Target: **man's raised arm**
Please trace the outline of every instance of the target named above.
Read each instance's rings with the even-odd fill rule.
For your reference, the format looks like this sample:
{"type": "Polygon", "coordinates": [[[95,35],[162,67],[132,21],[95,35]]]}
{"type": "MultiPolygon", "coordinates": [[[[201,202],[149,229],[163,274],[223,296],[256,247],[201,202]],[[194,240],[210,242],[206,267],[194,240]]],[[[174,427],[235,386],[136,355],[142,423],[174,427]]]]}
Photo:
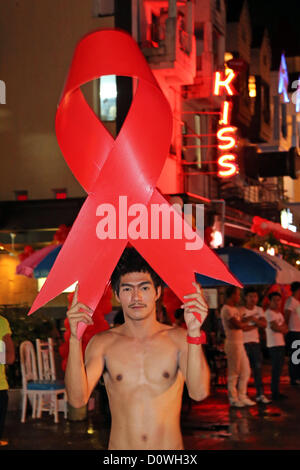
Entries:
{"type": "Polygon", "coordinates": [[[85,322],[87,325],[94,324],[90,315],[92,310],[85,305],[77,302],[78,287],[76,287],[72,304],[67,313],[69,321],[71,333],[69,344],[69,352],[65,376],[65,382],[68,399],[68,403],[75,408],[80,408],[87,404],[88,400],[93,389],[102,374],[104,365],[104,359],[100,360],[102,356],[100,351],[95,352],[98,342],[95,341],[95,337],[91,339],[86,350],[86,364],[84,364],[82,349],[82,342],[77,337],[77,327],[79,322],[85,322]]]}
{"type": "Polygon", "coordinates": [[[194,338],[196,342],[201,335],[201,331],[200,329],[208,313],[208,308],[202,294],[199,284],[193,283],[196,287],[197,291],[193,294],[185,296],[186,300],[191,299],[184,304],[184,316],[187,327],[187,336],[184,330],[180,331],[181,341],[181,345],[179,362],[179,366],[185,378],[186,383],[189,395],[194,400],[199,401],[204,399],[209,395],[210,381],[210,372],[201,344],[194,344],[187,341],[187,337],[194,338]],[[192,312],[198,312],[201,316],[201,322],[196,319],[192,312]]]}

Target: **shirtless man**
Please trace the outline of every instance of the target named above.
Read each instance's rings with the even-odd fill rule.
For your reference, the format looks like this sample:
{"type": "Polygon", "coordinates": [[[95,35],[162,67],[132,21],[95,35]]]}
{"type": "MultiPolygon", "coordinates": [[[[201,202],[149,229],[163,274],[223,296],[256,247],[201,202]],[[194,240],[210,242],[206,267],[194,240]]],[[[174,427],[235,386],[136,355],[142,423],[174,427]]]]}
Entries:
{"type": "Polygon", "coordinates": [[[87,347],[84,361],[82,355],[81,345],[76,335],[78,321],[83,321],[88,325],[92,323],[89,307],[77,302],[77,291],[74,297],[73,304],[67,313],[71,330],[70,347],[65,379],[69,404],[78,409],[86,404],[102,373],[108,395],[112,419],[109,449],[164,449],[168,450],[184,449],[180,427],[180,415],[183,386],[185,380],[191,398],[198,401],[205,399],[209,393],[209,370],[200,344],[187,343],[187,334],[195,339],[200,337],[200,328],[207,314],[207,306],[202,296],[200,288],[195,282],[196,292],[185,297],[186,301],[183,306],[187,330],[159,323],[156,319],[156,301],[161,295],[161,280],[141,256],[132,248],[126,248],[111,278],[113,290],[123,309],[125,321],[124,325],[99,333],[93,337],[87,347]],[[201,324],[195,317],[192,312],[198,312],[201,316],[201,324]]]}

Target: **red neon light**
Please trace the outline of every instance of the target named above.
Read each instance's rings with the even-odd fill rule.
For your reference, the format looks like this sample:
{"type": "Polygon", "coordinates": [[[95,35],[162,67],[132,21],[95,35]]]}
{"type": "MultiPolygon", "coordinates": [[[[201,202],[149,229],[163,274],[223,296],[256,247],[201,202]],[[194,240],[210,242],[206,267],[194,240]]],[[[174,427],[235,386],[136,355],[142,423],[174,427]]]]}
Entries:
{"type": "Polygon", "coordinates": [[[217,137],[220,141],[225,142],[222,144],[221,142],[218,146],[219,149],[224,150],[228,150],[233,148],[236,144],[236,138],[233,136],[228,135],[224,135],[224,134],[229,133],[235,133],[237,129],[234,127],[225,127],[220,129],[217,133],[217,137]]]}
{"type": "Polygon", "coordinates": [[[17,196],[17,200],[19,201],[23,201],[28,200],[28,195],[26,194],[18,194],[17,196]]]}
{"type": "Polygon", "coordinates": [[[67,197],[66,192],[56,192],[55,196],[57,200],[58,199],[66,199],[67,197]]]}
{"type": "Polygon", "coordinates": [[[221,168],[224,168],[224,170],[219,169],[218,173],[218,177],[225,178],[230,177],[238,173],[238,168],[235,162],[236,158],[236,156],[231,154],[225,154],[227,155],[223,155],[218,159],[218,163],[221,168]]]}
{"type": "Polygon", "coordinates": [[[230,120],[232,108],[232,103],[228,101],[224,101],[223,104],[221,119],[219,122],[220,125],[228,125],[230,120]]]}
{"type": "Polygon", "coordinates": [[[227,94],[231,96],[235,94],[235,92],[234,88],[230,85],[236,76],[236,75],[233,70],[229,69],[227,69],[228,71],[227,75],[225,78],[221,79],[221,72],[215,72],[215,78],[214,95],[219,96],[221,95],[220,90],[221,87],[225,87],[227,94]]]}

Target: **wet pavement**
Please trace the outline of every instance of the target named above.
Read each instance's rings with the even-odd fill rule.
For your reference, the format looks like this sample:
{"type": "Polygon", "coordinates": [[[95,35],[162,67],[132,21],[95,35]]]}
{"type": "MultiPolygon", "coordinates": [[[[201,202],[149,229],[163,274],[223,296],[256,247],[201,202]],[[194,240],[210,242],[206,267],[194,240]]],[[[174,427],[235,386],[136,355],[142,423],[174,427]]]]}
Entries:
{"type": "MultiPolygon", "coordinates": [[[[211,390],[211,396],[201,403],[191,402],[184,402],[182,410],[182,427],[185,449],[192,450],[300,450],[300,441],[299,437],[300,425],[300,387],[296,388],[289,385],[289,380],[286,376],[282,378],[281,392],[289,396],[287,400],[266,405],[261,405],[239,409],[229,408],[227,398],[227,394],[225,385],[218,386],[211,390]]],[[[52,417],[44,412],[42,419],[33,420],[29,414],[25,424],[20,423],[20,412],[8,412],[5,430],[5,436],[9,441],[9,445],[1,449],[12,450],[103,450],[107,448],[110,424],[109,418],[98,404],[95,411],[88,413],[87,421],[73,422],[64,419],[62,413],[59,414],[59,423],[55,424],[52,417]]],[[[265,392],[268,396],[269,391],[270,375],[264,376],[265,392]]],[[[248,395],[253,398],[256,392],[251,382],[248,395]]]]}

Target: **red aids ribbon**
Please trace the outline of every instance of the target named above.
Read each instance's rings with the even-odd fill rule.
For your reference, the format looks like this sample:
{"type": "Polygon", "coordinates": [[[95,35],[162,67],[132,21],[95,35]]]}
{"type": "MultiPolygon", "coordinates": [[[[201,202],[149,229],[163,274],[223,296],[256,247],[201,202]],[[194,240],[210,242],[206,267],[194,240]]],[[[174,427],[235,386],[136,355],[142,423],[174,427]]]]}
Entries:
{"type": "MultiPolygon", "coordinates": [[[[99,239],[96,232],[99,216],[97,209],[100,204],[108,204],[119,210],[119,196],[127,196],[127,206],[142,204],[150,208],[151,204],[167,204],[167,211],[182,222],[182,218],[164,199],[155,187],[169,151],[172,129],[172,113],[170,107],[139,48],[130,35],[118,30],[100,30],[87,35],[77,45],[56,116],[56,134],[62,153],[73,173],[89,195],[81,209],[44,285],[33,303],[29,315],[58,295],[74,282],[79,281],[78,299],[94,311],[102,296],[111,274],[128,242],[136,248],[182,301],[184,295],[190,293],[196,272],[240,286],[223,262],[205,245],[198,251],[186,251],[186,239],[134,239],[123,233],[115,238],[99,239]],[[133,77],[139,81],[128,115],[115,141],[83,98],[80,86],[103,75],[117,75],[133,77]]],[[[78,329],[78,337],[82,336],[87,325],[80,323],[78,329]]],[[[191,227],[185,222],[187,233],[192,231],[191,227]]]]}

